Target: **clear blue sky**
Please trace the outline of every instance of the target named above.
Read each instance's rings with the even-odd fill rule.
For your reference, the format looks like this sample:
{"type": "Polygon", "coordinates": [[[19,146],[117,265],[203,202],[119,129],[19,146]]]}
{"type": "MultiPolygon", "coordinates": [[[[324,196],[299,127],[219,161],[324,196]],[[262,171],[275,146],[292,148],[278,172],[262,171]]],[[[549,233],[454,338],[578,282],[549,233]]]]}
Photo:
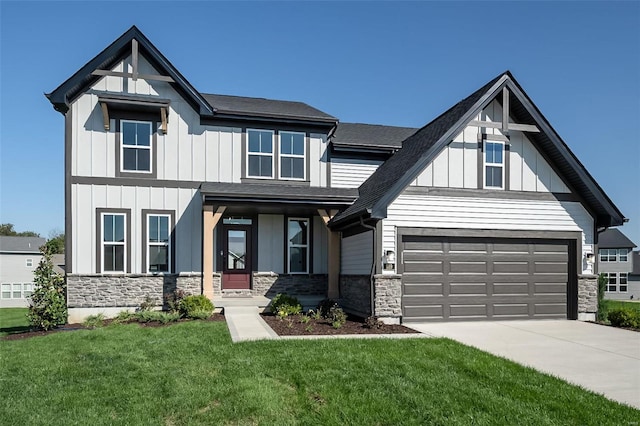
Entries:
{"type": "Polygon", "coordinates": [[[640,2],[387,2],[220,3],[208,2],[0,2],[1,21],[0,222],[13,222],[18,230],[33,230],[45,236],[64,225],[63,148],[63,117],[54,110],[42,93],[51,91],[135,23],[200,92],[304,101],[345,121],[420,127],[503,71],[509,69],[571,149],[630,221],[622,230],[640,246],[640,2]]]}

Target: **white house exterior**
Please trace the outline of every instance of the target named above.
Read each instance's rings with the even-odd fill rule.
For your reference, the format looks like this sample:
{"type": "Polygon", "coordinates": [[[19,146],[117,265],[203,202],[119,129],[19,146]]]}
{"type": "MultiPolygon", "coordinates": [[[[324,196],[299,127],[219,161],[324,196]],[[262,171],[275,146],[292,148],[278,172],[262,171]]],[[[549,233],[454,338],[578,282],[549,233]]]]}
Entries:
{"type": "Polygon", "coordinates": [[[618,229],[612,228],[600,233],[597,257],[597,268],[598,274],[604,274],[607,281],[604,297],[607,299],[618,300],[640,300],[640,280],[638,276],[640,268],[640,259],[638,259],[638,253],[632,250],[637,246],[630,240],[618,229]]]}
{"type": "Polygon", "coordinates": [[[377,315],[389,321],[513,318],[587,318],[595,312],[593,267],[586,259],[597,249],[596,229],[622,224],[624,218],[536,108],[509,72],[502,74],[421,129],[347,123],[303,103],[199,93],[136,27],[131,28],[46,97],[65,116],[66,236],[68,303],[71,315],[137,306],[148,296],[161,305],[165,295],[178,288],[210,297],[290,294],[338,297],[346,308],[363,315],[377,315]]]}
{"type": "Polygon", "coordinates": [[[0,308],[9,307],[25,307],[29,306],[29,297],[32,293],[34,288],[34,272],[42,258],[39,248],[47,242],[44,238],[34,237],[0,236],[0,308]]]}

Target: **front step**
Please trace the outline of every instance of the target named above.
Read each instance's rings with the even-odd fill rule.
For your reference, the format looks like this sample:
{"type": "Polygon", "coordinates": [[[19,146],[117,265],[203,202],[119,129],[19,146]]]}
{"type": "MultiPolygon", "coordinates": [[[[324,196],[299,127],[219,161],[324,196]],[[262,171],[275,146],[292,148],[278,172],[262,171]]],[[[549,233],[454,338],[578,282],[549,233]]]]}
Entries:
{"type": "Polygon", "coordinates": [[[253,297],[251,290],[247,289],[225,289],[227,290],[222,290],[222,297],[225,298],[249,298],[253,297]]]}

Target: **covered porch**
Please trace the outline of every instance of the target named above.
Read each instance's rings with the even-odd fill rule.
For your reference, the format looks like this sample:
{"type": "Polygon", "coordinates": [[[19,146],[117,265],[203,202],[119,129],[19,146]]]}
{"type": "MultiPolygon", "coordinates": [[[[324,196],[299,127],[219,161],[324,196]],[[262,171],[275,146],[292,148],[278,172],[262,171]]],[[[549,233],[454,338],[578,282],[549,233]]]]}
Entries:
{"type": "Polygon", "coordinates": [[[295,295],[303,300],[328,297],[339,299],[340,245],[340,234],[329,229],[327,224],[337,213],[350,205],[357,196],[357,189],[322,188],[278,183],[202,183],[200,190],[202,197],[202,238],[203,294],[213,300],[225,297],[272,297],[279,293],[295,295]]]}

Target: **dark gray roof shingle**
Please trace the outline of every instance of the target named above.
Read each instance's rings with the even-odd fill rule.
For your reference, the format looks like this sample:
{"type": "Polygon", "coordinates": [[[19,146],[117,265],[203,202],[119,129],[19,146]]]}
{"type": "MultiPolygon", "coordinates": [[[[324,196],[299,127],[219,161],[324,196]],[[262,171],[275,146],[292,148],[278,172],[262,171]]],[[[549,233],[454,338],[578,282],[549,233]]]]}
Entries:
{"type": "Polygon", "coordinates": [[[215,94],[202,94],[207,101],[215,110],[217,114],[235,114],[264,117],[285,118],[299,119],[328,122],[338,122],[337,118],[325,113],[302,102],[276,100],[261,98],[246,97],[215,94]]]}
{"type": "Polygon", "coordinates": [[[418,128],[401,127],[371,124],[355,123],[343,123],[339,123],[331,141],[334,145],[339,146],[372,147],[377,147],[394,149],[398,149],[402,147],[402,142],[417,131],[418,128]]]}
{"type": "Polygon", "coordinates": [[[224,198],[236,198],[240,199],[253,198],[258,198],[267,200],[272,199],[281,199],[294,200],[302,202],[307,201],[320,201],[341,203],[345,203],[349,204],[355,200],[357,196],[357,189],[347,188],[307,187],[276,183],[272,184],[248,183],[220,183],[206,182],[201,184],[200,191],[205,197],[208,196],[224,198]]]}
{"type": "Polygon", "coordinates": [[[615,228],[610,228],[598,234],[598,248],[635,248],[636,246],[633,242],[626,237],[619,229],[615,228]]]}
{"type": "Polygon", "coordinates": [[[46,238],[34,237],[10,236],[0,236],[0,252],[9,253],[39,253],[39,248],[46,243],[46,238]]]}

